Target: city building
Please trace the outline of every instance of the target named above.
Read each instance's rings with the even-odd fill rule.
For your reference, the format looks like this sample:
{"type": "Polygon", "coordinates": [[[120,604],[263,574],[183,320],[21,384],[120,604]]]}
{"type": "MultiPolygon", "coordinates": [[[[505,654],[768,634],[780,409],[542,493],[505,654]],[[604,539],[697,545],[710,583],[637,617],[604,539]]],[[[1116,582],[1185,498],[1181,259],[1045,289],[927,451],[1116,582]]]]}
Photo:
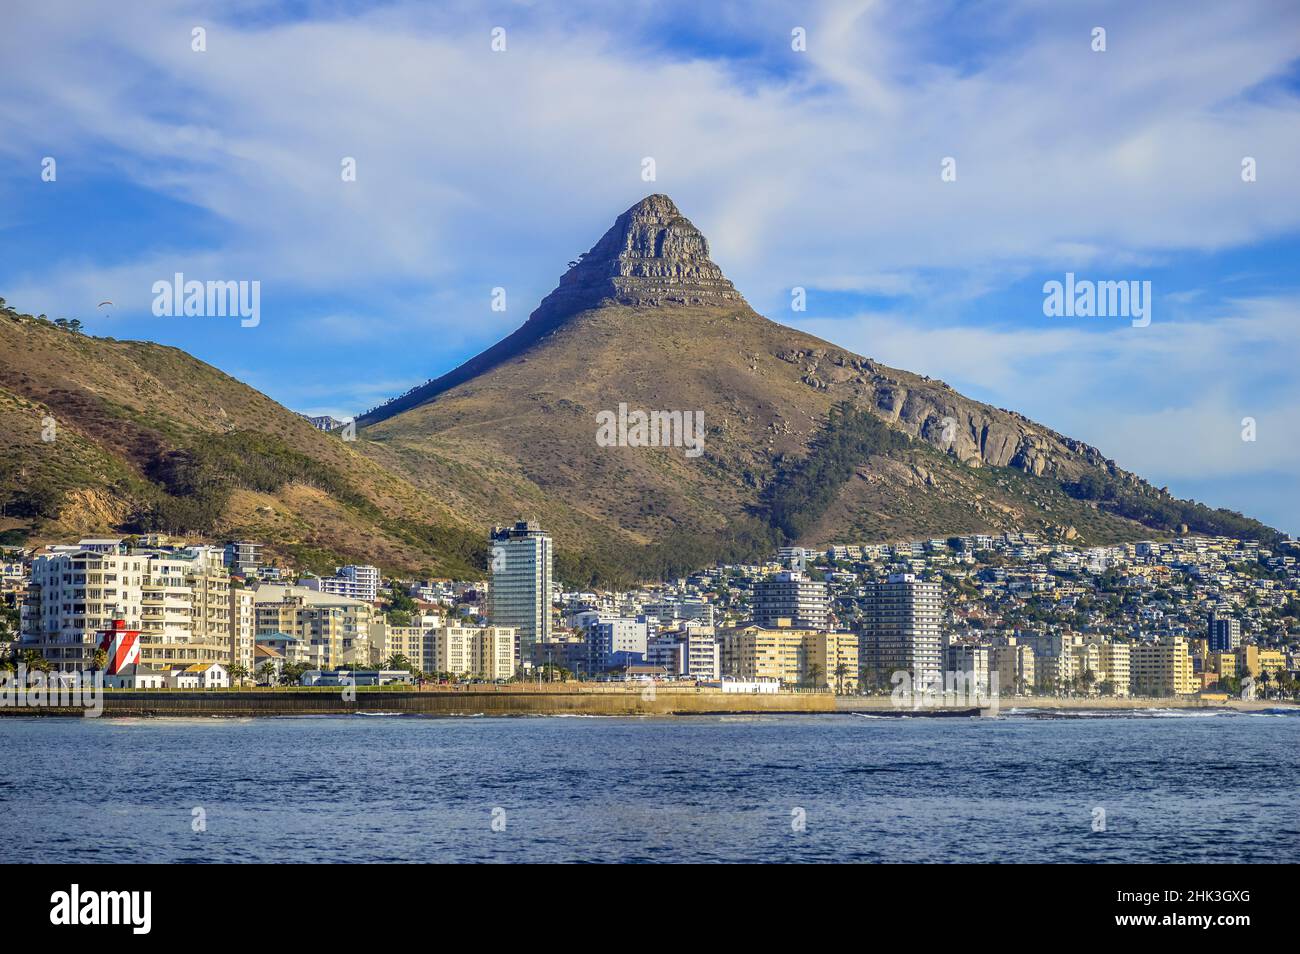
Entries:
{"type": "Polygon", "coordinates": [[[381,579],[380,572],[377,567],[366,565],[350,565],[337,568],[335,576],[329,577],[306,577],[299,580],[299,585],[324,593],[373,603],[377,600],[381,579]]]}
{"type": "Polygon", "coordinates": [[[598,672],[646,662],[648,635],[648,624],[645,620],[623,617],[603,617],[590,624],[586,630],[591,662],[591,671],[598,672]]]}
{"type": "Polygon", "coordinates": [[[255,595],[250,589],[231,586],[230,591],[230,668],[241,667],[251,675],[254,670],[254,659],[256,644],[256,626],[255,595]]]}
{"type": "Polygon", "coordinates": [[[449,673],[455,676],[485,679],[495,681],[509,679],[516,673],[518,654],[518,634],[512,627],[496,626],[447,626],[432,631],[432,671],[449,673]]]}
{"type": "Polygon", "coordinates": [[[1036,685],[1035,655],[1032,646],[1017,643],[1016,637],[1007,637],[1004,644],[995,645],[992,649],[991,665],[998,674],[998,694],[1024,695],[1036,685]]]}
{"type": "Polygon", "coordinates": [[[825,629],[827,624],[827,593],[825,583],[810,580],[802,571],[781,571],[754,583],[753,623],[761,627],[775,626],[778,619],[788,619],[793,627],[811,629],[825,629]]]}
{"type": "Polygon", "coordinates": [[[988,696],[992,685],[991,674],[994,670],[992,648],[984,645],[964,643],[949,645],[946,650],[945,679],[950,675],[959,677],[961,681],[954,684],[960,691],[977,693],[982,696],[988,696]]]}
{"type": "Polygon", "coordinates": [[[663,666],[672,678],[684,677],[704,682],[715,682],[721,678],[721,646],[710,627],[687,627],[677,630],[663,631],[650,640],[647,650],[647,662],[652,665],[663,666]]]}
{"type": "Polygon", "coordinates": [[[279,634],[293,635],[306,645],[307,655],[321,663],[317,668],[330,669],[370,662],[369,636],[375,611],[371,604],[360,600],[325,593],[304,587],[262,583],[255,591],[255,626],[257,637],[279,634]],[[317,647],[317,653],[307,647],[317,647]]]}
{"type": "Polygon", "coordinates": [[[99,640],[99,631],[106,629],[119,617],[133,630],[142,629],[142,584],[146,576],[146,557],[122,553],[116,544],[109,545],[104,541],[84,540],[78,545],[48,547],[33,559],[30,580],[21,610],[22,649],[38,651],[55,670],[76,671],[90,669],[99,640]]]}
{"type": "Polygon", "coordinates": [[[491,534],[491,577],[489,589],[489,614],[494,624],[515,630],[518,635],[517,666],[532,661],[534,643],[548,641],[551,635],[551,604],[553,581],[553,546],[551,538],[532,520],[516,522],[512,527],[495,527],[491,534]]]}
{"type": "Polygon", "coordinates": [[[1183,637],[1170,635],[1153,642],[1136,643],[1132,645],[1130,657],[1131,685],[1132,693],[1141,696],[1162,696],[1189,695],[1195,693],[1199,688],[1195,679],[1187,640],[1183,637]]]}
{"type": "Polygon", "coordinates": [[[263,544],[250,541],[235,541],[226,545],[224,549],[224,564],[233,569],[241,575],[246,576],[256,573],[262,561],[263,544]]]}
{"type": "Polygon", "coordinates": [[[867,583],[862,604],[863,619],[860,637],[860,656],[864,670],[870,672],[877,685],[887,686],[892,673],[905,670],[917,683],[929,680],[942,672],[944,663],[943,608],[942,590],[939,583],[923,581],[912,574],[892,574],[886,580],[867,583]]]}
{"type": "Polygon", "coordinates": [[[1235,652],[1241,644],[1242,633],[1240,621],[1236,619],[1223,617],[1213,612],[1208,616],[1208,643],[1210,652],[1235,652]]]}
{"type": "Polygon", "coordinates": [[[847,693],[856,691],[858,684],[857,635],[849,633],[836,633],[792,627],[789,620],[778,620],[778,625],[770,628],[751,625],[724,631],[721,635],[721,660],[723,677],[746,681],[776,680],[786,685],[820,688],[830,686],[847,693]]]}

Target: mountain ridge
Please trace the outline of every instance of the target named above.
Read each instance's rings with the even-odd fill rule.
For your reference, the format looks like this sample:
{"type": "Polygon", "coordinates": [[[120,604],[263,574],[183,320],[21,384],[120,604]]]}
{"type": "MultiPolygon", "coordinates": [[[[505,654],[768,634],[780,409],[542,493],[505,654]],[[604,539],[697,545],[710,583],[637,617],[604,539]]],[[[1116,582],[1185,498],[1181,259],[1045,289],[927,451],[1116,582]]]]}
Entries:
{"type": "Polygon", "coordinates": [[[1236,513],[1172,498],[1090,446],[1012,412],[966,398],[943,382],[885,365],[757,314],[710,258],[707,239],[666,196],[652,194],[623,213],[514,333],[468,361],[362,418],[354,441],[344,440],[177,348],[85,336],[0,304],[0,541],[55,541],[80,533],[167,531],[210,538],[249,536],[305,566],[329,569],[332,562],[374,562],[394,571],[454,575],[483,572],[488,527],[523,516],[536,517],[555,535],[562,578],[574,583],[621,583],[672,575],[721,559],[755,560],[788,543],[885,542],[977,532],[1038,531],[1053,539],[1095,544],[1158,537],[1184,529],[1274,540],[1278,531],[1236,513]],[[622,405],[637,409],[700,412],[704,422],[704,454],[694,460],[673,447],[604,446],[597,436],[599,416],[622,405]],[[46,417],[57,422],[58,440],[46,443],[40,434],[46,417]]]}
{"type": "MultiPolygon", "coordinates": [[[[758,315],[708,258],[707,241],[666,196],[650,195],[629,209],[570,270],[519,330],[482,354],[403,398],[403,404],[362,419],[366,451],[419,485],[422,472],[436,473],[445,490],[453,467],[478,465],[480,478],[492,484],[494,503],[545,515],[561,539],[577,547],[584,536],[606,536],[614,547],[646,547],[688,533],[726,535],[728,527],[761,528],[770,544],[787,541],[764,501],[813,454],[835,407],[861,408],[909,442],[857,462],[826,509],[845,514],[837,526],[805,514],[803,543],[821,544],[831,532],[899,537],[984,529],[1040,528],[1068,539],[1113,540],[1177,531],[1184,515],[1205,527],[1234,527],[1236,515],[1173,499],[1087,444],[1035,423],[1023,415],[966,398],[941,381],[896,369],[758,315]],[[632,407],[704,411],[709,436],[703,462],[692,470],[658,449],[597,447],[592,437],[594,414],[622,404],[632,407]]],[[[1241,517],[1240,528],[1266,537],[1277,532],[1241,517]]],[[[470,487],[458,492],[472,510],[470,487]]]]}

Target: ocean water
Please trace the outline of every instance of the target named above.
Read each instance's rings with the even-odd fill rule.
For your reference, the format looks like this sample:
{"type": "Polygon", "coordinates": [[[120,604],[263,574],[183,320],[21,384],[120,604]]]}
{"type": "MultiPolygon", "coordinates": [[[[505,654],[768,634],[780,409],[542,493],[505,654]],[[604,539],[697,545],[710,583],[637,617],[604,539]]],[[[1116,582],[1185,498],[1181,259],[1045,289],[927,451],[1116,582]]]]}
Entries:
{"type": "Polygon", "coordinates": [[[854,715],[650,718],[441,718],[370,716],[258,719],[0,719],[6,770],[0,780],[0,861],[83,862],[594,862],[598,861],[789,862],[1280,862],[1300,855],[1300,715],[1154,711],[1057,717],[1011,710],[996,718],[903,718],[854,715]]]}

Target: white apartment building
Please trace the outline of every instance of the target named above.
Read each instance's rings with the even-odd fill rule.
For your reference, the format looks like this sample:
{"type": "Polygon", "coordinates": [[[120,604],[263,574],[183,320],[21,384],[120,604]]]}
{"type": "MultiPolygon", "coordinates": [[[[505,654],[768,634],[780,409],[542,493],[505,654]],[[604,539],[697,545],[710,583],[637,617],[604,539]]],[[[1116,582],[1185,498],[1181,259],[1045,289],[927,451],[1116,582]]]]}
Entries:
{"type": "Polygon", "coordinates": [[[124,619],[129,629],[142,629],[142,584],[147,576],[146,558],[91,544],[97,541],[85,541],[86,545],[48,547],[33,559],[31,578],[22,609],[22,648],[38,651],[56,670],[81,670],[89,668],[98,642],[98,630],[108,629],[115,617],[124,619]]]}
{"type": "Polygon", "coordinates": [[[684,630],[661,633],[649,641],[646,660],[648,664],[663,667],[671,677],[687,677],[706,682],[715,682],[721,678],[721,647],[710,628],[707,632],[700,628],[691,628],[684,630]]]}
{"type": "Polygon", "coordinates": [[[368,565],[350,565],[337,568],[335,577],[308,577],[300,580],[299,585],[324,593],[373,603],[377,598],[381,580],[379,568],[368,565]]]}
{"type": "Polygon", "coordinates": [[[252,591],[244,588],[230,587],[230,666],[243,666],[251,676],[254,671],[254,661],[256,645],[256,628],[255,597],[252,591]]]}
{"type": "Polygon", "coordinates": [[[98,646],[98,631],[109,628],[114,617],[123,619],[129,628],[140,630],[141,664],[160,670],[175,664],[230,663],[230,610],[229,581],[218,550],[202,546],[180,551],[127,551],[120,539],[88,539],[76,545],[49,547],[34,559],[31,579],[22,611],[23,648],[39,651],[57,670],[88,669],[98,646]]]}
{"type": "Polygon", "coordinates": [[[587,629],[590,664],[596,670],[642,662],[646,657],[649,633],[647,621],[624,617],[602,617],[587,629]]]}
{"type": "MultiPolygon", "coordinates": [[[[986,695],[990,692],[991,684],[990,672],[996,671],[992,664],[991,648],[983,645],[969,644],[952,644],[946,648],[946,666],[945,675],[950,673],[958,676],[964,681],[958,684],[958,688],[964,691],[968,686],[975,692],[986,695]]],[[[999,691],[1001,689],[999,676],[999,691]]]]}

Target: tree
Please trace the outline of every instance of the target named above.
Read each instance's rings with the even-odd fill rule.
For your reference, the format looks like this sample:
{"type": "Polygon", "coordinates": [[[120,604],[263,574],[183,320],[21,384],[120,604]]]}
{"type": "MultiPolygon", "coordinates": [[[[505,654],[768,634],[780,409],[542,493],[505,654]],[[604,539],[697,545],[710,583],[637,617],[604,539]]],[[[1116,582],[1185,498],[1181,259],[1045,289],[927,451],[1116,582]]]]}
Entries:
{"type": "Polygon", "coordinates": [[[383,669],[392,670],[401,670],[413,673],[415,672],[414,666],[411,662],[404,654],[399,653],[395,653],[382,662],[383,669]]]}
{"type": "Polygon", "coordinates": [[[849,667],[841,661],[835,668],[834,672],[837,682],[837,695],[843,695],[843,688],[844,678],[849,674],[849,667]]]}
{"type": "Polygon", "coordinates": [[[96,648],[92,654],[91,659],[91,669],[96,672],[104,669],[108,660],[108,654],[103,648],[96,648]]]}
{"type": "MultiPolygon", "coordinates": [[[[248,668],[241,664],[235,664],[229,668],[229,673],[232,680],[236,685],[241,685],[250,675],[248,668]]],[[[271,664],[263,664],[266,666],[271,664]]]]}
{"type": "Polygon", "coordinates": [[[823,684],[824,670],[820,664],[813,663],[807,666],[806,673],[806,683],[809,687],[816,688],[823,684]]]}
{"type": "Polygon", "coordinates": [[[266,682],[268,686],[273,684],[276,677],[276,668],[274,664],[270,662],[265,662],[257,670],[257,675],[266,682]]]}

